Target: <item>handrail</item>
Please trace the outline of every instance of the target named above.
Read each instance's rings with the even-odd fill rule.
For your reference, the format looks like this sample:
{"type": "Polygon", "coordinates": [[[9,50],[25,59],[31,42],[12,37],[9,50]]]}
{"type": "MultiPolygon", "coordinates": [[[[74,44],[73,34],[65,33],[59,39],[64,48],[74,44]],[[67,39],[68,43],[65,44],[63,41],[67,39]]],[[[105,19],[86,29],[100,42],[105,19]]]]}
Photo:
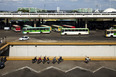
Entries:
{"type": "Polygon", "coordinates": [[[1,50],[8,46],[10,44],[7,44],[3,45],[0,49],[1,50]]]}
{"type": "Polygon", "coordinates": [[[83,42],[71,43],[72,42],[68,43],[62,43],[58,42],[54,43],[44,43],[30,42],[8,42],[9,45],[116,45],[116,42],[83,42]]]}
{"type": "Polygon", "coordinates": [[[116,15],[116,13],[0,13],[0,15],[116,15]]]}

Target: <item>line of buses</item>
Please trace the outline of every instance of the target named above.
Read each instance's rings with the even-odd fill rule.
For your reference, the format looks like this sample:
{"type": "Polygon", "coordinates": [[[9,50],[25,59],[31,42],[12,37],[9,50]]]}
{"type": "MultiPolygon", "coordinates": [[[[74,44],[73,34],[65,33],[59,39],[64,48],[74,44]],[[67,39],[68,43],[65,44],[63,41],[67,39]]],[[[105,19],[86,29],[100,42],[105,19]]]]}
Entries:
{"type": "MultiPolygon", "coordinates": [[[[61,32],[61,35],[74,35],[78,34],[76,35],[81,34],[89,34],[89,29],[87,28],[75,28],[75,26],[67,25],[61,25],[63,26],[55,25],[50,26],[46,25],[41,25],[41,27],[33,27],[28,25],[24,25],[23,30],[22,29],[23,34],[34,33],[50,33],[52,31],[61,32]]],[[[13,25],[12,28],[12,30],[17,31],[15,32],[21,31],[21,27],[17,25],[13,25]]]]}
{"type": "MultiPolygon", "coordinates": [[[[55,25],[50,26],[46,25],[41,25],[41,27],[33,27],[28,25],[24,25],[23,30],[22,29],[23,34],[34,33],[50,33],[52,31],[61,32],[61,35],[70,35],[83,34],[89,34],[89,29],[87,28],[75,28],[75,26],[67,25],[61,25],[63,26],[55,25]]],[[[17,25],[13,25],[12,28],[12,30],[17,31],[15,32],[21,31],[21,27],[17,25]]]]}
{"type": "Polygon", "coordinates": [[[75,26],[67,25],[60,26],[58,25],[54,25],[50,26],[46,25],[41,25],[41,27],[24,27],[23,30],[23,34],[34,33],[50,33],[52,31],[61,32],[61,35],[75,35],[78,34],[76,35],[81,34],[89,34],[89,29],[87,28],[75,28],[75,26]]]}
{"type": "MultiPolygon", "coordinates": [[[[87,28],[75,28],[75,26],[67,25],[61,25],[63,26],[55,25],[50,26],[46,25],[41,25],[41,27],[33,27],[29,25],[24,25],[23,30],[22,29],[23,34],[34,33],[50,33],[52,31],[61,32],[61,35],[72,35],[85,34],[89,34],[89,29],[87,28]]],[[[106,29],[105,34],[106,37],[116,37],[116,28],[114,27],[109,28],[111,29],[106,29]]],[[[21,31],[21,27],[18,25],[13,25],[11,29],[17,32],[20,31],[21,31]]]]}

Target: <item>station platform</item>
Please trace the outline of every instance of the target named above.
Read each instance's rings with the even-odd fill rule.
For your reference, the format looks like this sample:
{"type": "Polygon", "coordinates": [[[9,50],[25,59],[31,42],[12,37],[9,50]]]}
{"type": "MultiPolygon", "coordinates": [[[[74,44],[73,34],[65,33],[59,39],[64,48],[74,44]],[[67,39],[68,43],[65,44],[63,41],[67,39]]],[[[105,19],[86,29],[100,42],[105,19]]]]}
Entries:
{"type": "Polygon", "coordinates": [[[8,46],[9,45],[116,45],[116,42],[71,42],[73,43],[69,42],[50,42],[52,43],[48,42],[49,43],[45,42],[41,43],[43,42],[38,43],[40,42],[7,42],[7,43],[1,46],[0,49],[1,50],[8,46]]]}
{"type": "MultiPolygon", "coordinates": [[[[46,43],[42,42],[44,43],[29,42],[7,42],[5,45],[0,48],[0,50],[1,50],[10,45],[10,46],[15,45],[53,45],[51,46],[58,45],[62,45],[60,46],[65,45],[71,46],[70,45],[72,46],[73,45],[85,46],[92,45],[90,46],[99,45],[101,46],[104,45],[102,46],[106,45],[111,46],[112,45],[116,45],[116,42],[74,42],[76,43],[72,42],[74,43],[69,42],[68,44],[68,42],[64,43],[60,42],[62,43],[57,42],[59,43],[55,42],[54,44],[54,42],[50,43],[46,43]]],[[[116,56],[88,56],[91,60],[116,60],[116,56]]],[[[7,56],[7,60],[32,60],[35,56],[21,56],[23,57],[17,56],[7,56]]],[[[85,60],[85,58],[86,56],[62,56],[64,60],[85,60]]],[[[51,58],[49,59],[52,60],[55,56],[46,56],[47,57],[51,58]]],[[[57,59],[60,57],[58,56],[56,56],[57,59]]],[[[44,56],[41,56],[43,59],[44,56]]],[[[37,56],[37,57],[41,57],[39,56],[37,56]]]]}

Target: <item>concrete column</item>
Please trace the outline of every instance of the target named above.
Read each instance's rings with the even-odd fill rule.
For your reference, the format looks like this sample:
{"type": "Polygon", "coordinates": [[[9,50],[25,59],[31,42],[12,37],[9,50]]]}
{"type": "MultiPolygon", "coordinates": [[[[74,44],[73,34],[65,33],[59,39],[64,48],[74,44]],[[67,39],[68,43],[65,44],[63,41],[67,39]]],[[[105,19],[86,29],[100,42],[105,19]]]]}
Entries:
{"type": "Polygon", "coordinates": [[[115,21],[115,19],[111,19],[114,21],[115,21]]]}
{"type": "Polygon", "coordinates": [[[36,27],[36,19],[34,19],[34,27],[36,27]]]}
{"type": "Polygon", "coordinates": [[[85,19],[85,28],[87,28],[87,19],[85,19]]]}
{"type": "Polygon", "coordinates": [[[43,18],[42,20],[42,25],[43,23],[43,18]]]}
{"type": "Polygon", "coordinates": [[[9,26],[10,20],[11,19],[5,18],[5,22],[4,20],[6,26],[9,26]]]}
{"type": "Polygon", "coordinates": [[[6,17],[4,21],[6,26],[7,24],[8,26],[8,19],[6,17]]]}
{"type": "Polygon", "coordinates": [[[39,26],[41,25],[41,20],[39,19],[38,18],[39,26]]]}
{"type": "Polygon", "coordinates": [[[80,28],[80,19],[78,19],[78,25],[80,28]]]}

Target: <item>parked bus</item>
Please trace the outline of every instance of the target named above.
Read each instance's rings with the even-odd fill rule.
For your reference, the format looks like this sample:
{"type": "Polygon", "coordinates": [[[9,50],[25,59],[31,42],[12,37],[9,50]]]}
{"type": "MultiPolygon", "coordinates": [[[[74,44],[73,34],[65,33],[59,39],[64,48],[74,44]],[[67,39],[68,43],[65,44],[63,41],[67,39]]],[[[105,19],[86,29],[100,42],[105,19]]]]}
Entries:
{"type": "Polygon", "coordinates": [[[106,37],[116,37],[116,28],[111,27],[110,29],[106,29],[106,37]]]}
{"type": "Polygon", "coordinates": [[[50,32],[52,29],[52,27],[47,25],[41,25],[41,27],[50,27],[50,32]]]}
{"type": "Polygon", "coordinates": [[[62,25],[64,29],[65,28],[75,28],[75,26],[67,25],[62,25]]]}
{"type": "Polygon", "coordinates": [[[18,25],[13,25],[12,28],[12,30],[17,31],[21,31],[21,27],[18,25]]]}
{"type": "Polygon", "coordinates": [[[23,34],[32,33],[50,33],[50,27],[33,27],[27,28],[29,27],[24,27],[23,30],[23,34]]]}
{"type": "Polygon", "coordinates": [[[85,34],[89,34],[89,29],[87,28],[62,28],[61,35],[74,35],[85,34]]]}
{"type": "Polygon", "coordinates": [[[56,25],[52,25],[52,30],[55,31],[60,32],[62,28],[62,26],[56,25]]]}

